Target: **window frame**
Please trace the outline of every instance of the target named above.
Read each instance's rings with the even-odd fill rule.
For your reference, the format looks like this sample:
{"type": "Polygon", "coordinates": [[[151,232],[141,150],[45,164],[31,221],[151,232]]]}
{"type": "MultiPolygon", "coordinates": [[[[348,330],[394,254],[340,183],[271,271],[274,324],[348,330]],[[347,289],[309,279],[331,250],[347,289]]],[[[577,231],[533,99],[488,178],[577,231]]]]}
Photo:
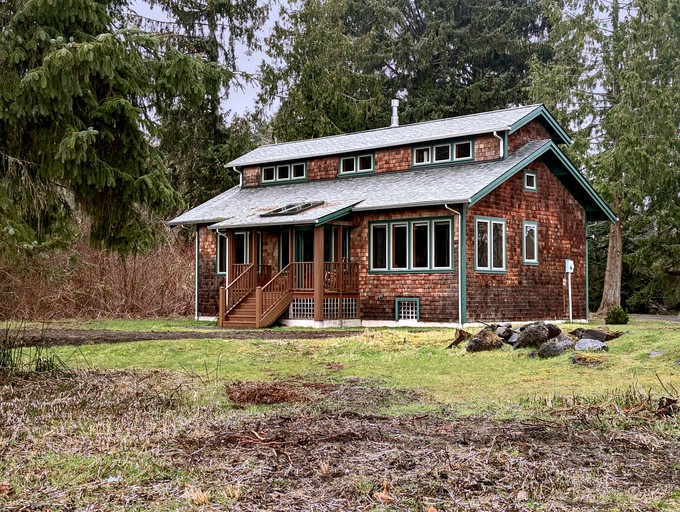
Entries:
{"type": "Polygon", "coordinates": [[[523,221],[522,226],[522,260],[524,265],[535,266],[539,265],[539,250],[538,227],[538,221],[523,221]],[[526,234],[527,234],[526,227],[534,227],[534,252],[535,258],[531,260],[527,258],[526,244],[527,240],[526,234]]]}
{"type": "Polygon", "coordinates": [[[507,220],[503,218],[476,216],[474,219],[474,271],[480,273],[493,273],[500,274],[507,273],[507,220]],[[493,251],[494,247],[493,238],[493,224],[501,224],[503,227],[503,267],[495,267],[493,264],[493,251]],[[479,265],[478,250],[479,252],[478,241],[478,227],[480,223],[486,223],[488,227],[488,243],[487,250],[488,266],[483,267],[479,265]]]}
{"type": "Polygon", "coordinates": [[[338,167],[338,176],[351,176],[371,173],[375,172],[375,153],[363,153],[359,154],[341,157],[339,158],[338,167]],[[368,169],[360,169],[359,167],[360,159],[369,157],[371,161],[371,167],[368,169]],[[343,162],[353,160],[353,166],[354,170],[345,172],[343,169],[343,162]]]}
{"type": "Polygon", "coordinates": [[[406,273],[410,274],[423,273],[457,273],[454,257],[455,253],[454,247],[455,237],[453,218],[446,216],[411,218],[369,221],[369,259],[368,274],[401,274],[406,273]],[[414,247],[413,225],[424,224],[428,224],[428,267],[413,267],[414,259],[413,255],[414,247]],[[436,242],[434,234],[434,223],[448,223],[449,267],[434,267],[435,255],[434,250],[436,242]],[[393,242],[392,237],[393,225],[407,225],[407,264],[405,268],[393,266],[393,242]],[[386,228],[385,248],[381,249],[386,251],[385,256],[386,268],[377,268],[373,267],[374,259],[374,229],[378,225],[386,228]]]}
{"type": "Polygon", "coordinates": [[[410,237],[411,241],[409,249],[411,260],[411,268],[417,270],[430,269],[433,265],[433,255],[430,251],[433,240],[430,235],[431,222],[427,221],[412,221],[410,224],[410,237]],[[415,230],[417,226],[425,226],[427,231],[426,230],[427,241],[426,239],[427,258],[427,262],[426,266],[416,266],[416,245],[415,230]]]}
{"type": "Polygon", "coordinates": [[[432,147],[432,163],[443,163],[452,161],[452,143],[446,143],[444,144],[434,144],[432,147]],[[448,147],[449,155],[447,159],[441,159],[439,161],[436,157],[436,150],[442,147],[448,147]]]}
{"type": "Polygon", "coordinates": [[[284,162],[264,165],[260,166],[260,184],[275,184],[307,180],[307,161],[292,161],[290,162],[284,162]],[[293,177],[293,168],[301,165],[303,166],[303,175],[298,177],[293,177]],[[284,178],[279,178],[279,169],[283,168],[288,166],[288,177],[284,178]],[[265,179],[265,169],[273,169],[273,179],[265,179]]]}
{"type": "Polygon", "coordinates": [[[537,180],[538,176],[536,171],[529,170],[525,170],[524,175],[523,184],[524,182],[524,190],[528,192],[538,192],[538,185],[537,180]],[[533,177],[534,181],[533,187],[528,185],[527,180],[529,176],[533,177]]]}
{"type": "Polygon", "coordinates": [[[452,151],[451,156],[453,162],[461,162],[474,160],[474,143],[473,139],[468,139],[464,140],[459,140],[452,143],[452,151]],[[467,143],[470,147],[470,155],[466,157],[456,157],[456,147],[467,143]]]}
{"type": "Polygon", "coordinates": [[[407,302],[416,302],[416,322],[420,322],[420,297],[395,297],[395,321],[397,322],[401,321],[408,322],[414,320],[400,320],[400,307],[402,303],[407,302]]]}
{"type": "Polygon", "coordinates": [[[215,247],[216,253],[215,261],[216,275],[221,276],[225,276],[227,273],[228,247],[227,237],[226,234],[216,231],[215,247]],[[222,261],[220,257],[220,245],[222,242],[224,245],[224,269],[222,270],[220,269],[222,261]]]}
{"type": "Polygon", "coordinates": [[[418,146],[413,148],[412,161],[412,166],[422,166],[431,164],[433,159],[432,146],[418,146]],[[427,161],[419,162],[416,161],[416,155],[419,150],[427,150],[428,154],[428,158],[427,161]]]}
{"type": "Polygon", "coordinates": [[[234,242],[234,264],[247,264],[250,260],[250,234],[248,231],[241,230],[235,231],[233,236],[234,242]],[[236,263],[237,259],[236,248],[236,236],[244,236],[244,246],[243,263],[236,263]]]}
{"type": "Polygon", "coordinates": [[[412,166],[417,167],[429,165],[438,165],[456,163],[461,163],[474,161],[475,157],[474,145],[475,137],[464,137],[462,138],[450,139],[446,140],[434,141],[428,144],[412,146],[412,166]],[[456,145],[469,144],[470,148],[470,157],[455,158],[456,145]],[[436,160],[436,148],[449,146],[449,159],[436,160]],[[427,161],[419,162],[416,161],[416,153],[421,150],[428,150],[429,158],[427,161]]]}

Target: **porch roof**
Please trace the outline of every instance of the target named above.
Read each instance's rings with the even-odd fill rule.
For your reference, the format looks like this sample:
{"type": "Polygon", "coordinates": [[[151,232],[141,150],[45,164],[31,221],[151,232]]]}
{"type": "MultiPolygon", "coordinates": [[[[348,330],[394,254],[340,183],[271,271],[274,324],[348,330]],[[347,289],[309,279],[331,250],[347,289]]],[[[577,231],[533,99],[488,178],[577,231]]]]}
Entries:
{"type": "Polygon", "coordinates": [[[407,171],[382,173],[360,176],[243,188],[235,187],[170,221],[168,225],[193,224],[210,224],[212,229],[260,227],[275,225],[306,224],[322,224],[353,211],[364,211],[450,204],[473,204],[540,156],[551,160],[551,169],[586,209],[588,220],[614,220],[615,216],[588,183],[566,158],[551,140],[530,141],[506,158],[499,160],[417,168],[407,171]],[[275,209],[298,203],[317,202],[323,203],[291,215],[261,216],[275,209]]]}
{"type": "Polygon", "coordinates": [[[512,133],[531,120],[540,117],[552,134],[556,142],[570,144],[571,140],[542,103],[443,119],[410,124],[305,140],[266,145],[261,146],[227,163],[227,167],[248,166],[333,155],[370,151],[380,148],[408,145],[416,143],[477,135],[496,131],[512,133]]]}

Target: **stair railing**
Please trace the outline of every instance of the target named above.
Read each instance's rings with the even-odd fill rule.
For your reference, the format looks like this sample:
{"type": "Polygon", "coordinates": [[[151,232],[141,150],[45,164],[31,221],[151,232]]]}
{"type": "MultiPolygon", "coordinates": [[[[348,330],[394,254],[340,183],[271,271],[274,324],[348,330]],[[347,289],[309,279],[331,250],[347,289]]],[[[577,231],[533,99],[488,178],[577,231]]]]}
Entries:
{"type": "Polygon", "coordinates": [[[293,264],[290,264],[285,267],[268,282],[264,286],[256,288],[256,326],[260,327],[263,319],[280,304],[280,302],[290,296],[293,286],[293,264]]]}
{"type": "Polygon", "coordinates": [[[225,315],[229,313],[235,306],[248,296],[257,285],[257,270],[255,265],[251,264],[239,274],[229,285],[226,289],[225,315]]]}

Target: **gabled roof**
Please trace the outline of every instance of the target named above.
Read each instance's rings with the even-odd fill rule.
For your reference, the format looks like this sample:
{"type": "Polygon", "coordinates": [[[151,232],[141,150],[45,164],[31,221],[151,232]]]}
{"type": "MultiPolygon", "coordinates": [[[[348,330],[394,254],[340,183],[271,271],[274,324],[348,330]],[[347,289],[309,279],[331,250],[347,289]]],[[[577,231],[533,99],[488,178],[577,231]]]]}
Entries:
{"type": "Polygon", "coordinates": [[[361,211],[449,204],[473,204],[542,155],[551,162],[552,171],[558,176],[585,208],[589,220],[615,220],[614,214],[551,140],[530,141],[503,160],[418,168],[409,171],[391,172],[324,180],[315,180],[288,184],[243,188],[235,187],[170,221],[169,225],[188,224],[211,224],[212,228],[240,228],[292,224],[322,224],[352,211],[361,211]],[[293,215],[282,217],[260,216],[264,213],[295,203],[322,201],[322,204],[293,215]]]}
{"type": "Polygon", "coordinates": [[[354,153],[382,148],[489,133],[495,131],[512,133],[531,120],[540,117],[559,142],[570,144],[571,139],[542,104],[536,104],[450,118],[411,124],[306,140],[261,146],[250,152],[226,164],[229,168],[304,159],[348,153],[354,153]]]}

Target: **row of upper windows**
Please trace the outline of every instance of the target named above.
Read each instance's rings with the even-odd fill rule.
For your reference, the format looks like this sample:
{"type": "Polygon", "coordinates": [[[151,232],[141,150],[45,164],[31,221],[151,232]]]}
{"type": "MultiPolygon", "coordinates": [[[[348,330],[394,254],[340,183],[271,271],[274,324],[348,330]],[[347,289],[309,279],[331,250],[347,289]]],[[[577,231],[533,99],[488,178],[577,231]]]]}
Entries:
{"type": "MultiPolygon", "coordinates": [[[[470,161],[474,159],[474,148],[473,139],[468,140],[448,142],[440,144],[414,147],[412,151],[412,165],[416,166],[445,163],[470,161]]],[[[307,179],[307,166],[305,162],[298,162],[279,165],[261,166],[261,183],[277,183],[307,179]]],[[[375,171],[375,155],[370,153],[343,157],[339,158],[338,175],[343,176],[354,175],[360,173],[370,173],[375,171]]]]}

